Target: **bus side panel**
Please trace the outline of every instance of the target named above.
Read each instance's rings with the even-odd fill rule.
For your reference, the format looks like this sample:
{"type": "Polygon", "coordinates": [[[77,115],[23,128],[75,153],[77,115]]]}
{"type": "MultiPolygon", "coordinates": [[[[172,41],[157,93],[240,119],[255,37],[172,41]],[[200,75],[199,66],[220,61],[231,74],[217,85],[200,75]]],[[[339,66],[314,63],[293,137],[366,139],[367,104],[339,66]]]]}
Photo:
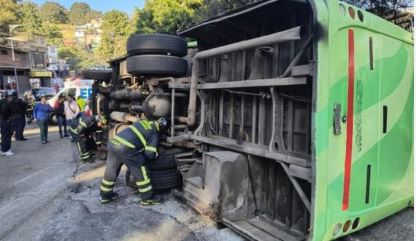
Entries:
{"type": "MultiPolygon", "coordinates": [[[[357,13],[357,8],[332,0],[328,3],[329,13],[328,42],[328,59],[323,59],[318,54],[318,66],[324,62],[328,66],[329,80],[325,83],[319,83],[324,72],[318,72],[318,84],[317,103],[326,103],[321,98],[328,98],[325,106],[318,106],[316,116],[316,167],[317,193],[324,193],[321,176],[326,178],[326,210],[317,210],[326,214],[326,224],[322,225],[324,218],[315,219],[312,226],[325,226],[325,234],[321,236],[321,232],[313,232],[312,240],[332,240],[359,230],[404,208],[413,200],[413,145],[411,137],[413,132],[412,120],[413,98],[413,46],[408,33],[397,28],[373,15],[364,12],[364,22],[350,16],[350,8],[357,13]],[[327,130],[323,130],[317,122],[328,118],[327,130]],[[334,132],[335,122],[340,126],[340,132],[334,132]],[[327,87],[328,95],[321,95],[323,87],[327,87]],[[335,120],[337,106],[339,111],[339,120],[335,120]],[[320,139],[325,132],[328,137],[320,139]],[[322,175],[324,168],[328,173],[322,175]]],[[[320,197],[315,198],[322,204],[320,197]]]]}
{"type": "Polygon", "coordinates": [[[381,119],[382,126],[381,131],[379,169],[378,188],[376,205],[385,205],[406,198],[413,196],[413,89],[413,46],[380,34],[379,36],[381,44],[380,54],[383,60],[381,64],[381,79],[380,104],[382,108],[381,119]]]}

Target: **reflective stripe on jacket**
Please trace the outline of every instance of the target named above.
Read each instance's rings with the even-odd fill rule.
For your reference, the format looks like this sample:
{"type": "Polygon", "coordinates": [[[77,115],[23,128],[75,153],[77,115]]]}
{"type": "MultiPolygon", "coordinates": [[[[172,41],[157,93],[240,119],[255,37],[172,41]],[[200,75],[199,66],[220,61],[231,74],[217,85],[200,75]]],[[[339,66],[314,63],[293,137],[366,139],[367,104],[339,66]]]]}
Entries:
{"type": "Polygon", "coordinates": [[[79,135],[83,135],[82,134],[95,132],[98,128],[97,123],[94,116],[81,115],[80,117],[71,121],[70,130],[74,131],[75,132],[79,135]]]}
{"type": "Polygon", "coordinates": [[[115,136],[114,140],[128,147],[143,151],[146,159],[155,159],[158,154],[157,148],[159,144],[159,136],[158,129],[157,125],[153,122],[146,120],[142,120],[135,123],[122,131],[115,136]]]}

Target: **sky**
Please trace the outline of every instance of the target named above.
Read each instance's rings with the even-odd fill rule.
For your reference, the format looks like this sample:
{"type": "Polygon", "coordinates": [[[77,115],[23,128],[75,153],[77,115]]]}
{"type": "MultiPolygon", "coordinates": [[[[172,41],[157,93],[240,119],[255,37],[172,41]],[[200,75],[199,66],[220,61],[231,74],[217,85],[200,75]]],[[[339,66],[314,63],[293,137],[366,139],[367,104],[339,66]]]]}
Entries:
{"type": "Polygon", "coordinates": [[[100,11],[104,13],[105,12],[112,9],[115,9],[123,11],[131,15],[136,7],[142,8],[144,5],[145,0],[30,0],[33,2],[40,5],[47,1],[51,1],[60,3],[62,5],[68,9],[69,9],[71,5],[75,2],[84,2],[90,5],[90,7],[94,10],[100,11]]]}

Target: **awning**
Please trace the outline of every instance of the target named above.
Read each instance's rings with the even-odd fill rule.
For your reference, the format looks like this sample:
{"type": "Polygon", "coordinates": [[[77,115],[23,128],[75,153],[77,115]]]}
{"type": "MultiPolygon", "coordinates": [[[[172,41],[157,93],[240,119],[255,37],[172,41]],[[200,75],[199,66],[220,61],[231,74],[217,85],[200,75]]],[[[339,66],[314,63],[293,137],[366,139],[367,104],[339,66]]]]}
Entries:
{"type": "Polygon", "coordinates": [[[30,77],[52,77],[52,72],[48,71],[31,71],[30,73],[30,77]]]}

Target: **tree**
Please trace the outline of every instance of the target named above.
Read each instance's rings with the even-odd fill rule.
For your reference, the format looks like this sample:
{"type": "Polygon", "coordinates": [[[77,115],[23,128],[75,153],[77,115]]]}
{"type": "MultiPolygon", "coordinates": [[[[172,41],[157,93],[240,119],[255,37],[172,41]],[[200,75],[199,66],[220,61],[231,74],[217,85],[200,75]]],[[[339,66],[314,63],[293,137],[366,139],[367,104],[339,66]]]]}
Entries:
{"type": "Polygon", "coordinates": [[[19,28],[25,32],[36,33],[40,33],[41,31],[42,25],[42,21],[39,16],[39,12],[38,7],[36,4],[29,2],[25,2],[19,5],[17,15],[19,20],[19,24],[23,25],[19,28]]]}
{"type": "Polygon", "coordinates": [[[92,67],[97,66],[101,64],[98,60],[97,56],[93,54],[88,52],[84,49],[79,48],[75,47],[60,47],[58,50],[58,57],[62,59],[65,59],[69,65],[71,69],[80,69],[92,67]]]}
{"type": "Polygon", "coordinates": [[[83,25],[89,22],[89,15],[91,11],[91,10],[90,6],[86,3],[80,2],[74,2],[70,8],[69,13],[69,19],[71,22],[72,23],[76,25],[83,25]]]}
{"type": "Polygon", "coordinates": [[[44,22],[41,27],[40,32],[40,33],[44,34],[46,39],[48,43],[49,44],[57,46],[61,46],[63,43],[63,35],[60,28],[55,24],[50,23],[48,22],[44,22]]]}
{"type": "Polygon", "coordinates": [[[80,50],[74,47],[60,47],[58,50],[58,57],[62,59],[65,59],[68,64],[69,64],[71,70],[72,69],[78,69],[81,61],[80,50]]]}
{"type": "Polygon", "coordinates": [[[104,14],[101,28],[102,32],[101,37],[101,41],[96,51],[96,53],[100,58],[103,63],[109,59],[118,56],[125,54],[126,50],[125,48],[128,37],[132,34],[132,29],[128,15],[126,13],[116,10],[112,10],[104,14]]]}
{"type": "Polygon", "coordinates": [[[344,0],[344,1],[356,6],[363,8],[367,10],[379,9],[383,9],[384,11],[393,10],[397,10],[411,6],[411,4],[414,2],[410,0],[344,0]]]}
{"type": "Polygon", "coordinates": [[[102,16],[101,12],[93,10],[90,7],[87,3],[79,2],[74,2],[70,8],[68,16],[71,23],[75,25],[83,25],[89,22],[93,19],[95,18],[99,18],[102,16]]]}
{"type": "Polygon", "coordinates": [[[210,18],[219,14],[223,12],[237,8],[251,3],[259,1],[260,0],[205,0],[203,6],[199,9],[198,10],[197,14],[195,15],[196,17],[194,21],[198,22],[203,20],[207,18],[210,18]]]}
{"type": "Polygon", "coordinates": [[[413,0],[342,0],[356,6],[362,8],[398,25],[403,28],[411,32],[413,31],[413,14],[401,12],[405,9],[413,5],[413,0]]]}
{"type": "Polygon", "coordinates": [[[136,27],[136,32],[141,33],[161,32],[174,34],[177,30],[185,28],[191,25],[193,22],[195,10],[201,7],[203,2],[202,0],[147,0],[143,9],[136,9],[133,18],[133,23],[136,27]]]}
{"type": "Polygon", "coordinates": [[[17,17],[18,15],[18,22],[21,26],[18,31],[29,33],[35,33],[44,35],[46,39],[48,44],[51,44],[59,46],[62,45],[63,36],[59,28],[56,24],[51,23],[48,21],[42,21],[41,14],[39,10],[38,6],[30,2],[25,2],[20,4],[18,10],[17,17]]]}
{"type": "Polygon", "coordinates": [[[102,13],[99,11],[91,10],[89,14],[88,13],[88,18],[90,22],[92,19],[100,18],[102,17],[102,13]]]}
{"type": "MultiPolygon", "coordinates": [[[[356,6],[367,10],[387,20],[398,24],[404,21],[402,17],[396,21],[396,16],[400,16],[400,10],[408,7],[413,5],[413,0],[341,0],[356,6]]],[[[195,15],[194,22],[198,22],[203,20],[217,15],[223,12],[230,10],[252,3],[256,2],[261,0],[204,0],[204,3],[202,7],[198,9],[197,13],[195,15]]],[[[413,24],[413,18],[411,15],[410,20],[413,24]]],[[[400,26],[403,27],[401,23],[400,26]]]]}
{"type": "Polygon", "coordinates": [[[0,0],[1,11],[0,12],[0,32],[8,32],[8,25],[14,23],[17,19],[17,1],[13,0],[0,0]]]}
{"type": "Polygon", "coordinates": [[[46,1],[48,2],[46,2],[40,6],[40,17],[41,17],[43,21],[47,21],[51,23],[58,24],[63,24],[68,22],[68,11],[61,5],[59,3],[46,1]]]}

